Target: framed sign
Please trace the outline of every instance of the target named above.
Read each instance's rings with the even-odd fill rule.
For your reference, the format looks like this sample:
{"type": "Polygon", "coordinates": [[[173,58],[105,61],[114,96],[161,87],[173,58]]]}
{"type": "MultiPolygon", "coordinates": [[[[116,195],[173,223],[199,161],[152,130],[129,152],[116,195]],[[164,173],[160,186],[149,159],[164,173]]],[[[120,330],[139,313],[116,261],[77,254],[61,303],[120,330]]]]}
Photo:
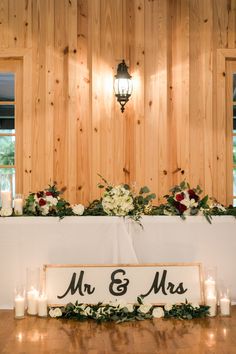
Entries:
{"type": "Polygon", "coordinates": [[[70,302],[75,303],[76,299],[81,303],[95,304],[99,302],[107,302],[117,300],[124,301],[128,303],[132,303],[136,302],[138,296],[142,295],[144,303],[161,304],[169,303],[192,302],[202,304],[204,300],[203,294],[202,277],[202,268],[200,263],[168,263],[164,264],[120,265],[44,265],[45,285],[49,306],[61,306],[70,302]]]}

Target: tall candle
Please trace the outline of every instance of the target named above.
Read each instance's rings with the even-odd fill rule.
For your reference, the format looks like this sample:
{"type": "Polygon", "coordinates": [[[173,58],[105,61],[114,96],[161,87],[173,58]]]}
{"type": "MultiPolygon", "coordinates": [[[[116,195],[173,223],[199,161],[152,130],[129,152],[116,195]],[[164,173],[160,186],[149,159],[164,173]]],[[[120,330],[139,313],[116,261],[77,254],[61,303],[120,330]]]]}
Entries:
{"type": "Polygon", "coordinates": [[[214,279],[210,277],[205,281],[205,290],[208,295],[210,295],[211,293],[211,295],[215,294],[216,290],[216,283],[214,279]]]}
{"type": "Polygon", "coordinates": [[[217,302],[216,296],[212,295],[208,295],[206,299],[206,305],[209,306],[210,306],[209,311],[209,316],[212,317],[216,316],[216,312],[217,302]]]}
{"type": "Polygon", "coordinates": [[[29,315],[37,315],[38,309],[38,305],[37,307],[38,302],[38,298],[39,292],[35,289],[33,288],[27,292],[27,303],[28,307],[27,311],[29,315]]]}
{"type": "Polygon", "coordinates": [[[38,299],[38,316],[43,317],[47,317],[47,299],[46,295],[40,295],[38,299]]]}
{"type": "Polygon", "coordinates": [[[24,297],[23,297],[19,295],[18,294],[15,298],[14,302],[15,308],[15,318],[22,318],[24,317],[25,309],[25,301],[24,297]]]}
{"type": "Polygon", "coordinates": [[[226,298],[221,298],[220,301],[220,312],[222,316],[229,316],[230,314],[230,299],[229,299],[225,297],[226,298]]]}
{"type": "Polygon", "coordinates": [[[22,215],[23,213],[23,199],[21,198],[15,198],[14,201],[14,211],[16,215],[22,215]]]}
{"type": "Polygon", "coordinates": [[[12,207],[11,198],[11,192],[9,191],[1,191],[1,204],[3,209],[10,209],[12,207]]]}

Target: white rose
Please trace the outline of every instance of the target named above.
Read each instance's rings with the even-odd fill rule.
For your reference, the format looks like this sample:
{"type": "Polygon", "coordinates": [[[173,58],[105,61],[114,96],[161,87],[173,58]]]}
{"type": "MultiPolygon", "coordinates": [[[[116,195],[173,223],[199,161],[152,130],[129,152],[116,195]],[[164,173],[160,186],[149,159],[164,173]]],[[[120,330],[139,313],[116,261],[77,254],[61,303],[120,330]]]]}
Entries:
{"type": "Polygon", "coordinates": [[[145,314],[149,312],[152,306],[152,305],[147,304],[144,304],[140,305],[140,306],[138,310],[140,312],[145,314]]]}
{"type": "Polygon", "coordinates": [[[49,313],[50,317],[57,318],[55,317],[60,317],[62,316],[62,312],[60,308],[56,308],[54,309],[50,309],[49,313]]]}
{"type": "Polygon", "coordinates": [[[12,214],[12,208],[2,208],[0,212],[0,215],[3,217],[11,216],[12,214]]]}
{"type": "Polygon", "coordinates": [[[134,310],[134,306],[131,304],[127,304],[125,307],[127,308],[128,312],[133,312],[134,310]]]}
{"type": "Polygon", "coordinates": [[[57,198],[54,198],[54,197],[50,195],[51,196],[46,196],[46,201],[55,206],[56,206],[58,202],[57,198]]]}
{"type": "Polygon", "coordinates": [[[78,205],[73,205],[72,208],[73,212],[75,215],[79,215],[79,216],[83,215],[85,207],[84,209],[84,206],[81,204],[76,204],[78,205]]]}
{"type": "Polygon", "coordinates": [[[167,303],[167,305],[166,303],[164,307],[165,311],[169,311],[172,310],[173,305],[169,303],[167,303]]]}
{"type": "Polygon", "coordinates": [[[164,317],[164,312],[162,308],[160,307],[156,307],[155,309],[154,307],[152,314],[154,318],[160,318],[164,317]]]}

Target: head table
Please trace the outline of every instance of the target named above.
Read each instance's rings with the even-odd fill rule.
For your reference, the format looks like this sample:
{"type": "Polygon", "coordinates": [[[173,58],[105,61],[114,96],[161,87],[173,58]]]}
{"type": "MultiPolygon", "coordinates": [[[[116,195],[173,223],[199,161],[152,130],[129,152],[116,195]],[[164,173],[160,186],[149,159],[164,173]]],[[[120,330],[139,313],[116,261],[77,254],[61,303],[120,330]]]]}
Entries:
{"type": "Polygon", "coordinates": [[[133,264],[179,262],[200,262],[205,266],[217,266],[218,283],[230,287],[233,301],[236,301],[236,278],[235,274],[236,260],[235,254],[236,246],[236,218],[228,216],[213,217],[211,225],[201,216],[189,217],[184,221],[178,217],[172,216],[146,216],[142,218],[143,229],[138,225],[128,219],[115,217],[100,217],[88,216],[84,217],[66,217],[62,220],[52,217],[14,217],[0,218],[0,309],[13,307],[13,293],[15,285],[20,282],[25,283],[26,267],[41,267],[45,264],[133,264]]]}

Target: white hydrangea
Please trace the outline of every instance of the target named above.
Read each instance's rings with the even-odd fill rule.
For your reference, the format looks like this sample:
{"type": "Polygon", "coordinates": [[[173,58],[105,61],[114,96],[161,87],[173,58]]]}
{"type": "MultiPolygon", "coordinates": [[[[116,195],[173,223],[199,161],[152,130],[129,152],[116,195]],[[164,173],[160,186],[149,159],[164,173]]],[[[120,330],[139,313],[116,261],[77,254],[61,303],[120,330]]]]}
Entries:
{"type": "Polygon", "coordinates": [[[47,204],[41,207],[42,212],[42,216],[43,215],[45,216],[49,214],[49,207],[47,204]]]}
{"type": "Polygon", "coordinates": [[[83,215],[85,207],[84,209],[84,206],[81,204],[77,204],[72,206],[72,210],[75,215],[79,215],[79,216],[83,215]]]}
{"type": "Polygon", "coordinates": [[[131,192],[122,185],[119,185],[114,187],[109,191],[105,191],[102,201],[102,205],[105,212],[109,215],[124,216],[134,209],[133,199],[132,196],[131,192]]]}

